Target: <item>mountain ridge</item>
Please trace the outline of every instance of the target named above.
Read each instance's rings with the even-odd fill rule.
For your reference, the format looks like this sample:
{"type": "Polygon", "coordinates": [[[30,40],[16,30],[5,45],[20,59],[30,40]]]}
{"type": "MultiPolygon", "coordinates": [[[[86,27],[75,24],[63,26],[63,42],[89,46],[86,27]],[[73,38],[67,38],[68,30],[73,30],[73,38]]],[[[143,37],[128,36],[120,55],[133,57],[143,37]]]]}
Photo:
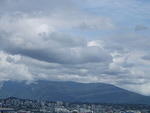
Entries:
{"type": "Polygon", "coordinates": [[[39,100],[58,101],[75,102],[79,102],[98,103],[111,103],[118,104],[122,103],[129,104],[150,104],[150,98],[149,96],[145,96],[114,86],[109,84],[101,83],[80,83],[68,81],[47,81],[41,80],[31,84],[27,84],[24,82],[11,82],[13,81],[4,82],[3,86],[0,89],[0,98],[15,97],[20,98],[35,99],[39,100]]]}

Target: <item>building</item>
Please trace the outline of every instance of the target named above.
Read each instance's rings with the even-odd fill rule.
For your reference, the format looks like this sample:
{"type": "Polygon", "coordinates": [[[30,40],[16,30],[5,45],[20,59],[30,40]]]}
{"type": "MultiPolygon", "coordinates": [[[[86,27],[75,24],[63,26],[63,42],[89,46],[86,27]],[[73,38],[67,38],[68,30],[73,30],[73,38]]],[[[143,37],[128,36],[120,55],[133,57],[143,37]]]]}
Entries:
{"type": "Polygon", "coordinates": [[[15,113],[15,110],[11,108],[0,108],[0,113],[15,113]]]}

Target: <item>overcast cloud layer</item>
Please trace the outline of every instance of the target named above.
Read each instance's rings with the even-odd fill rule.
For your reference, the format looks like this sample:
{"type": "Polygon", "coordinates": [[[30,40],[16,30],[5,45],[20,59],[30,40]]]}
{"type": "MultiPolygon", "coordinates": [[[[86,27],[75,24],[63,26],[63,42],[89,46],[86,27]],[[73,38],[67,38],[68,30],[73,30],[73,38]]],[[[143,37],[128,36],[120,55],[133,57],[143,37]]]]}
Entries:
{"type": "Polygon", "coordinates": [[[0,0],[0,81],[2,82],[10,80],[17,81],[26,81],[29,83],[39,80],[56,80],[84,82],[84,83],[91,82],[101,82],[113,84],[120,87],[146,95],[150,95],[150,36],[149,38],[150,32],[150,2],[147,0],[124,0],[126,1],[118,0],[37,0],[0,0]]]}

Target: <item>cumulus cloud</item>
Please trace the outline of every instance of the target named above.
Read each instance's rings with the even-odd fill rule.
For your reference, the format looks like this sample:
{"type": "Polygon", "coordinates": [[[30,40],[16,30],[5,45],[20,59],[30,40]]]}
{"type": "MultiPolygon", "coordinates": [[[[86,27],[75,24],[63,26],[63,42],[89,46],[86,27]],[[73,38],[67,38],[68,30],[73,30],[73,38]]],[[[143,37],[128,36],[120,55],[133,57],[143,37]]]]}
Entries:
{"type": "Polygon", "coordinates": [[[25,17],[21,15],[21,17],[19,16],[20,17],[15,16],[15,18],[11,16],[5,16],[0,19],[0,23],[1,27],[0,26],[1,35],[0,42],[2,46],[0,46],[8,52],[9,52],[13,54],[20,54],[41,60],[47,61],[50,62],[54,62],[67,64],[72,63],[78,63],[99,62],[111,61],[111,57],[105,50],[98,47],[93,47],[87,46],[87,42],[85,39],[71,36],[63,34],[58,32],[57,29],[48,18],[33,18],[26,16],[25,17]]]}
{"type": "MultiPolygon", "coordinates": [[[[10,63],[10,67],[6,66],[6,67],[14,69],[16,73],[12,73],[13,75],[9,73],[5,73],[6,80],[13,80],[12,77],[16,80],[34,81],[39,79],[60,80],[70,80],[82,82],[95,82],[99,80],[100,73],[104,73],[104,69],[107,72],[108,64],[113,61],[111,55],[103,48],[99,46],[102,44],[96,45],[91,45],[92,41],[88,41],[87,39],[80,37],[81,36],[76,37],[70,34],[61,32],[62,29],[70,29],[74,27],[74,25],[80,25],[81,21],[73,23],[68,24],[65,19],[58,23],[57,24],[58,20],[53,18],[53,16],[45,16],[39,17],[39,15],[35,16],[27,15],[23,13],[18,14],[8,15],[2,15],[0,19],[0,48],[2,52],[5,56],[19,56],[18,62],[14,65],[20,66],[24,71],[20,72],[17,68],[13,68],[13,63],[10,63]],[[21,76],[20,80],[17,76],[21,76]]],[[[2,81],[5,80],[5,77],[1,77],[2,81]]]]}
{"type": "Polygon", "coordinates": [[[30,0],[1,0],[0,3],[0,81],[6,81],[10,80],[25,81],[31,82],[42,79],[55,80],[67,80],[82,82],[101,82],[110,83],[120,87],[146,95],[150,95],[150,92],[147,87],[150,83],[149,78],[150,57],[149,30],[147,26],[149,26],[148,18],[150,18],[149,13],[149,3],[142,2],[137,0],[128,0],[124,1],[116,0],[103,0],[101,1],[93,0],[30,0]],[[135,31],[132,31],[134,27],[135,31]],[[136,31],[140,31],[142,32],[134,32],[136,31]]]}
{"type": "Polygon", "coordinates": [[[14,80],[21,81],[27,80],[31,81],[33,78],[32,79],[32,74],[29,72],[28,67],[24,64],[19,63],[19,62],[21,58],[21,56],[19,55],[11,55],[2,51],[0,51],[0,77],[1,77],[0,81],[5,81],[12,80],[16,81],[14,80]]]}

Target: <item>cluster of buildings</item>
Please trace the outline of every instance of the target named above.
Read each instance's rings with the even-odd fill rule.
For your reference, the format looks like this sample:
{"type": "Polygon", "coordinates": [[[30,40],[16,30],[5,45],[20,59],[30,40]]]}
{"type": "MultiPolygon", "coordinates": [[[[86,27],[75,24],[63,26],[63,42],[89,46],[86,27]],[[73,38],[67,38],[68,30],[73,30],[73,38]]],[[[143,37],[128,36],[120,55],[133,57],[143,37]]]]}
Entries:
{"type": "Polygon", "coordinates": [[[58,102],[54,102],[42,101],[34,100],[22,99],[14,98],[10,97],[12,98],[2,99],[0,101],[0,112],[3,113],[150,113],[150,106],[142,105],[126,105],[108,104],[100,104],[76,103],[58,102]]]}

